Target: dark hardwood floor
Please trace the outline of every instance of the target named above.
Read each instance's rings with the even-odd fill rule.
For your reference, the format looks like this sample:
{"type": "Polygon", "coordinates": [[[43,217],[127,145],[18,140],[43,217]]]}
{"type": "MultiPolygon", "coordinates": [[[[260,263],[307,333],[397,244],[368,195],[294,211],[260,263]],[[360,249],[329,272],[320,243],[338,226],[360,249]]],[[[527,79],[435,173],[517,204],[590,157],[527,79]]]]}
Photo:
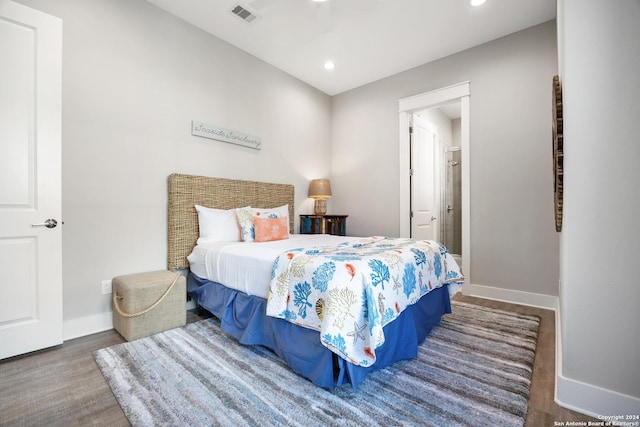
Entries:
{"type": "MultiPolygon", "coordinates": [[[[93,359],[93,351],[123,342],[123,337],[111,330],[68,341],[61,346],[5,360],[0,362],[0,426],[129,426],[128,422],[93,359]]],[[[592,419],[558,406],[554,401],[555,355],[555,315],[553,311],[458,295],[455,299],[490,307],[540,316],[541,320],[526,426],[531,427],[554,426],[555,421],[587,421],[592,419]]],[[[196,311],[189,311],[188,322],[196,321],[202,318],[196,311]]]]}

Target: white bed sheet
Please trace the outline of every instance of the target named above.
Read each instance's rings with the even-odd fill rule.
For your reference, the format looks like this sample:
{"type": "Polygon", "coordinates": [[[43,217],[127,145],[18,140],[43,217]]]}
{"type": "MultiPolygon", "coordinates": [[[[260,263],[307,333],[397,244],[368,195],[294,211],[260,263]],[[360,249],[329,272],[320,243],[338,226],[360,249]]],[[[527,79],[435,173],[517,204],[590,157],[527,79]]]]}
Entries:
{"type": "Polygon", "coordinates": [[[247,294],[267,298],[274,260],[282,253],[293,248],[309,248],[321,246],[335,246],[345,242],[349,242],[363,239],[359,237],[351,237],[320,234],[291,234],[289,239],[270,242],[214,242],[198,244],[187,258],[190,264],[190,269],[192,273],[199,277],[213,281],[247,294]]]}

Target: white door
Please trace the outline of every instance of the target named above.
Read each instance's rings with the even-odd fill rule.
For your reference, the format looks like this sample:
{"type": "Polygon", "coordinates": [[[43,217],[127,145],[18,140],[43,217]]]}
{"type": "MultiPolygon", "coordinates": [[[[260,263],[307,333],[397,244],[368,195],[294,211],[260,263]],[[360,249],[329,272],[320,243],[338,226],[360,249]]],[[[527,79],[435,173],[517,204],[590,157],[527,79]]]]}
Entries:
{"type": "Polygon", "coordinates": [[[61,67],[62,23],[60,19],[7,0],[0,0],[0,273],[0,359],[56,345],[62,343],[61,167],[61,67]],[[58,222],[55,228],[41,227],[49,218],[58,222]]]}
{"type": "Polygon", "coordinates": [[[439,228],[436,224],[439,210],[439,146],[437,128],[429,122],[417,115],[413,115],[413,121],[411,139],[411,207],[411,238],[418,239],[439,240],[439,228]]]}

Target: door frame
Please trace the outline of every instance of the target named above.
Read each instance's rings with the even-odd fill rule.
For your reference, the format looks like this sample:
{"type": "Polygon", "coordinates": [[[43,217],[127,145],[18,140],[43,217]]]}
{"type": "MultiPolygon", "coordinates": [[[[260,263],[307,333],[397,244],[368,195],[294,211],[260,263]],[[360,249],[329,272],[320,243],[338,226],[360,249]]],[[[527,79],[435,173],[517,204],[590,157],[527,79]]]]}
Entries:
{"type": "Polygon", "coordinates": [[[462,269],[466,278],[465,283],[471,283],[471,252],[470,237],[471,233],[470,208],[470,81],[460,83],[398,100],[399,110],[399,205],[400,237],[409,237],[410,233],[410,139],[409,130],[411,115],[416,111],[435,107],[456,100],[460,101],[461,115],[461,140],[462,180],[461,184],[462,202],[462,269]]]}

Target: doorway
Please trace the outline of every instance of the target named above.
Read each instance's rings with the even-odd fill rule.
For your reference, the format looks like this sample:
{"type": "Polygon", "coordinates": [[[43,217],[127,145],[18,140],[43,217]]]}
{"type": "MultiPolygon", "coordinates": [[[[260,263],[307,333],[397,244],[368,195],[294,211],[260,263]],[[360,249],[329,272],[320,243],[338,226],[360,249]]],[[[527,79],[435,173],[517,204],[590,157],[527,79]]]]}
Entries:
{"type": "Polygon", "coordinates": [[[455,234],[453,230],[457,215],[459,219],[459,246],[452,242],[448,247],[451,253],[458,252],[460,263],[467,279],[465,283],[471,283],[470,258],[471,254],[470,235],[470,162],[469,150],[470,82],[461,83],[399,100],[399,136],[400,186],[399,190],[400,236],[411,237],[411,157],[410,153],[411,139],[409,131],[411,121],[414,113],[455,105],[459,112],[459,142],[451,143],[443,153],[440,165],[440,177],[443,183],[440,187],[443,194],[440,212],[440,242],[447,238],[447,222],[451,225],[452,239],[455,234]],[[455,179],[460,181],[459,200],[455,203],[452,190],[449,200],[446,193],[447,177],[452,184],[455,179]]]}
{"type": "Polygon", "coordinates": [[[451,254],[460,262],[462,253],[461,180],[462,161],[461,134],[461,115],[460,100],[413,113],[411,117],[411,193],[410,197],[411,215],[410,237],[417,239],[426,239],[435,240],[445,245],[451,254]],[[425,153],[419,147],[425,144],[424,137],[425,127],[432,138],[433,151],[425,153]],[[429,218],[424,218],[424,198],[432,199],[429,206],[433,207],[429,218]],[[433,232],[428,234],[422,233],[419,225],[423,227],[427,219],[431,220],[433,232]]]}

